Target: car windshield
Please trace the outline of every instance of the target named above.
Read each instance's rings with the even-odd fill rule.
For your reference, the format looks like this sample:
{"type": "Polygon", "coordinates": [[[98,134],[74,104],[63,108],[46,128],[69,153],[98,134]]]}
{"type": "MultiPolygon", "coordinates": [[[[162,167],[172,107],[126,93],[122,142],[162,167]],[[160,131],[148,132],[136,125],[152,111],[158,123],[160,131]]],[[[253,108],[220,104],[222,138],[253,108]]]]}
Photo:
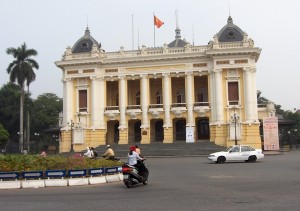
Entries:
{"type": "Polygon", "coordinates": [[[234,146],[232,146],[228,147],[225,151],[227,152],[230,151],[233,147],[234,146]]]}

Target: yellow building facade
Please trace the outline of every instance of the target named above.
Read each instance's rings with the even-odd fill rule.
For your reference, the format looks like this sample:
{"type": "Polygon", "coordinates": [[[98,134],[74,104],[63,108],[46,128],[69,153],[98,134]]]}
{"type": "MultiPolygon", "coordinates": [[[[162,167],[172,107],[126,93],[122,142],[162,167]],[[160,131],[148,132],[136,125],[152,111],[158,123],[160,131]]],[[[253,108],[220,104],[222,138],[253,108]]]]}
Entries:
{"type": "Polygon", "coordinates": [[[105,52],[97,41],[92,37],[88,28],[83,36],[72,47],[67,47],[62,60],[55,63],[63,72],[63,119],[61,133],[60,152],[67,152],[71,150],[81,151],[87,146],[96,146],[110,144],[149,144],[157,142],[167,143],[182,142],[197,142],[203,140],[209,140],[217,145],[226,146],[236,144],[248,144],[261,149],[261,142],[259,130],[259,111],[261,116],[268,116],[268,110],[259,110],[257,103],[256,80],[256,63],[261,52],[260,48],[254,46],[253,40],[235,24],[229,16],[226,24],[213,38],[207,45],[199,46],[194,46],[185,40],[181,39],[179,27],[177,27],[174,41],[161,47],[149,48],[143,46],[137,50],[125,51],[122,47],[116,52],[105,52]]]}

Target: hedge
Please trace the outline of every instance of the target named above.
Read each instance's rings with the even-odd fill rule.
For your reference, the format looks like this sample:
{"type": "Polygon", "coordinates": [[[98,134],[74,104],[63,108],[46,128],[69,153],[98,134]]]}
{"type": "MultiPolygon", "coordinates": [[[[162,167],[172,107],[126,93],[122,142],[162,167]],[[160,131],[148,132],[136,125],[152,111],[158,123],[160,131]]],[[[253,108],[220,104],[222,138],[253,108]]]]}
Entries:
{"type": "Polygon", "coordinates": [[[36,171],[41,170],[39,171],[54,170],[68,170],[87,169],[107,167],[120,166],[122,165],[122,162],[115,161],[103,159],[92,159],[84,157],[78,156],[67,157],[63,156],[52,156],[42,157],[38,155],[19,155],[9,154],[0,156],[0,172],[23,171],[36,171]]]}

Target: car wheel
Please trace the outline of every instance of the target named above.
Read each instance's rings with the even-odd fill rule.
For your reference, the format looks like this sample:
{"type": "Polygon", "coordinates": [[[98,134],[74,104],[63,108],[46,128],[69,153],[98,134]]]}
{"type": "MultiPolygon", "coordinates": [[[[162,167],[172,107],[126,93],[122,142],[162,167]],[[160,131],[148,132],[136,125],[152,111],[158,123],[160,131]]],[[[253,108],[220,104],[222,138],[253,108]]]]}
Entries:
{"type": "Polygon", "coordinates": [[[217,158],[217,163],[225,163],[226,159],[224,156],[221,156],[217,158]]]}
{"type": "Polygon", "coordinates": [[[255,155],[253,155],[249,157],[248,160],[250,162],[256,162],[257,158],[255,155]]]}
{"type": "Polygon", "coordinates": [[[148,180],[147,180],[143,182],[143,185],[147,185],[148,184],[148,180]]]}

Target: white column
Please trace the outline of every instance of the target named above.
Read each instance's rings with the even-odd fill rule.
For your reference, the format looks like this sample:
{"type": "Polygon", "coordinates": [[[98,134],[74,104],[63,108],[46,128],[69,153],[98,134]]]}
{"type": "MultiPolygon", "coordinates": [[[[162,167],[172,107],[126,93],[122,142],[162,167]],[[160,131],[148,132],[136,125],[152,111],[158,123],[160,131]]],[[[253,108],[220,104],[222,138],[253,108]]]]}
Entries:
{"type": "Polygon", "coordinates": [[[245,109],[245,121],[250,123],[253,118],[252,111],[253,104],[252,106],[253,101],[252,96],[251,79],[252,77],[251,78],[250,68],[248,67],[246,68],[244,68],[244,93],[245,105],[244,103],[245,109]]]}
{"type": "Polygon", "coordinates": [[[63,89],[63,125],[66,126],[67,126],[67,124],[72,118],[73,120],[73,113],[74,115],[73,107],[74,103],[73,94],[73,80],[69,78],[65,78],[64,80],[63,89]]]}
{"type": "Polygon", "coordinates": [[[185,84],[185,93],[186,97],[187,115],[187,126],[195,126],[193,112],[193,102],[194,104],[193,86],[194,82],[193,84],[194,75],[193,77],[192,72],[188,72],[186,73],[185,84]]]}
{"type": "Polygon", "coordinates": [[[252,96],[252,119],[256,122],[258,122],[258,111],[257,98],[257,94],[256,77],[256,68],[254,67],[255,68],[251,68],[250,70],[252,81],[251,79],[252,83],[252,91],[253,89],[252,96]]]}
{"type": "Polygon", "coordinates": [[[126,95],[126,85],[125,76],[119,76],[119,101],[120,115],[120,119],[119,128],[126,128],[126,95]]]}
{"type": "Polygon", "coordinates": [[[105,121],[105,117],[104,113],[106,105],[106,102],[105,97],[107,96],[106,93],[106,80],[105,82],[104,78],[100,78],[97,82],[99,83],[99,99],[100,99],[98,112],[97,115],[99,115],[99,123],[100,129],[104,129],[106,128],[105,121]]]}
{"type": "Polygon", "coordinates": [[[91,77],[91,118],[92,126],[93,128],[97,128],[102,127],[100,128],[105,128],[104,119],[105,98],[105,83],[103,79],[101,78],[91,77]]]}
{"type": "Polygon", "coordinates": [[[97,79],[98,78],[94,77],[89,78],[91,79],[91,122],[92,128],[96,128],[99,127],[99,113],[97,113],[99,110],[99,97],[98,99],[97,94],[98,86],[97,79]]]}
{"type": "Polygon", "coordinates": [[[170,75],[169,73],[165,73],[164,75],[163,73],[163,99],[164,117],[164,127],[169,127],[173,126],[171,124],[170,112],[171,100],[171,90],[170,75]]]}
{"type": "Polygon", "coordinates": [[[141,75],[141,85],[140,83],[141,91],[141,100],[142,118],[142,123],[141,127],[146,128],[148,128],[149,127],[148,122],[148,115],[149,97],[149,80],[147,76],[148,75],[141,75]]]}
{"type": "Polygon", "coordinates": [[[214,74],[213,70],[210,70],[209,73],[209,96],[210,94],[209,98],[211,113],[210,111],[211,115],[210,118],[210,122],[215,122],[216,118],[215,115],[216,117],[215,104],[215,91],[214,74]]]}
{"type": "Polygon", "coordinates": [[[215,69],[214,71],[215,79],[214,83],[215,87],[215,104],[216,118],[216,122],[221,123],[222,123],[224,119],[223,104],[223,98],[222,79],[221,75],[222,73],[222,69],[215,69]]]}

